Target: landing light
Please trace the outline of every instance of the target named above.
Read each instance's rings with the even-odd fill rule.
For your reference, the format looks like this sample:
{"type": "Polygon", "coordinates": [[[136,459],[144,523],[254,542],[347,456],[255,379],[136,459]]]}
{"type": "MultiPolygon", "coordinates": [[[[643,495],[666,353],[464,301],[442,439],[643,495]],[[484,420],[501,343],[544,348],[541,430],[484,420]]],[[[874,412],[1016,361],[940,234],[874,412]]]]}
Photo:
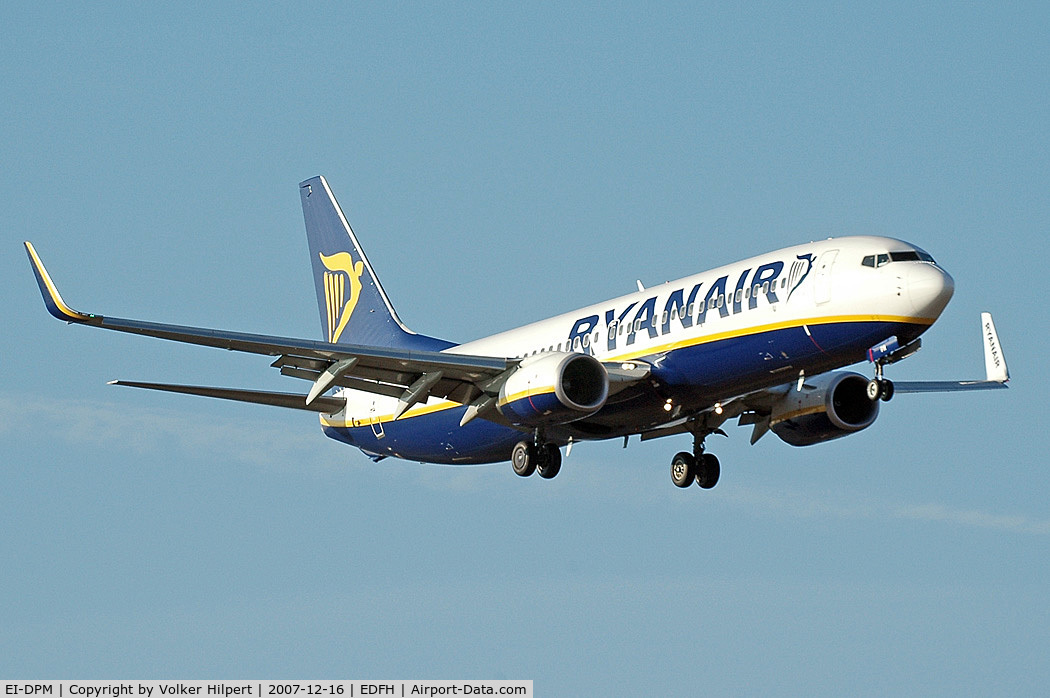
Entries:
{"type": "Polygon", "coordinates": [[[715,413],[720,415],[723,413],[723,409],[722,404],[721,402],[717,402],[715,405],[714,410],[715,413]]]}
{"type": "Polygon", "coordinates": [[[671,398],[667,399],[664,405],[663,404],[663,409],[668,412],[669,412],[673,409],[672,400],[671,398]]]}

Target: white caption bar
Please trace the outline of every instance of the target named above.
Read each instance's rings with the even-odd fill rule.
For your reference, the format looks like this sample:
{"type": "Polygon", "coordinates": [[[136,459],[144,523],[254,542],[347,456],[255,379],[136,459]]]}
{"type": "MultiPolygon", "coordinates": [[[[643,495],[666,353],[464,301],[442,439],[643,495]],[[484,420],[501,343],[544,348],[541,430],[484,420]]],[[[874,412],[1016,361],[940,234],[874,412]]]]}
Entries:
{"type": "Polygon", "coordinates": [[[239,697],[262,698],[354,698],[375,696],[401,698],[455,696],[513,696],[533,698],[533,681],[481,680],[447,681],[423,680],[419,681],[397,680],[372,681],[352,680],[327,681],[313,680],[294,680],[280,681],[264,680],[212,681],[198,680],[176,681],[98,680],[54,680],[42,681],[0,680],[3,690],[2,698],[230,698],[239,697]]]}

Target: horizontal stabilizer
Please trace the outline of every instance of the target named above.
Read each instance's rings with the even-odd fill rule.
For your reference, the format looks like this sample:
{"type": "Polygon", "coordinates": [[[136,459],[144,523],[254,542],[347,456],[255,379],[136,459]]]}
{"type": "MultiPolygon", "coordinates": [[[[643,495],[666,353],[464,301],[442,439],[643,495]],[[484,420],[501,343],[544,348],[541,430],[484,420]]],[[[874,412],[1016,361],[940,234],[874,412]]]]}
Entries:
{"type": "Polygon", "coordinates": [[[345,400],[326,396],[317,397],[308,405],[305,395],[292,393],[257,391],[227,388],[150,383],[118,380],[108,384],[223,399],[331,414],[337,413],[345,407],[345,400]]]}

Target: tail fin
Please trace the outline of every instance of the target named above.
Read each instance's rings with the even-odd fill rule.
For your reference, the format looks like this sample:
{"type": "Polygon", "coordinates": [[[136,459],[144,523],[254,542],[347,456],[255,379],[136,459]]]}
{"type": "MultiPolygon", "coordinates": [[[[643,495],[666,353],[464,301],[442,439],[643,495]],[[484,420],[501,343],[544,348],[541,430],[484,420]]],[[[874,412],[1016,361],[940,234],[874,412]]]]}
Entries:
{"type": "Polygon", "coordinates": [[[448,348],[450,343],[414,333],[401,322],[324,178],[319,176],[300,183],[300,192],[323,333],[329,343],[433,350],[448,348]]]}

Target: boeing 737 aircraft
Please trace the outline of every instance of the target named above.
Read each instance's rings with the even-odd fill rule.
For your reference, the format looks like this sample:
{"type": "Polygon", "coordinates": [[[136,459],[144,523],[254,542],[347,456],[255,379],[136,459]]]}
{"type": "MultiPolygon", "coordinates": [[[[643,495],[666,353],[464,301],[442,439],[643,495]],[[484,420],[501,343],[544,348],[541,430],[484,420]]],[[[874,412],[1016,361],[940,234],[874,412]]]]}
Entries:
{"type": "Polygon", "coordinates": [[[316,177],[299,184],[323,334],[322,340],[294,339],[129,320],[79,312],[66,305],[31,243],[24,243],[49,313],[63,321],[184,342],[277,357],[271,366],[312,384],[305,394],[123,381],[114,384],[316,411],[325,435],[357,447],[376,461],[389,457],[441,464],[482,464],[509,460],[517,475],[553,478],[561,468],[561,448],[582,441],[640,436],[641,440],[690,433],[693,447],[672,457],[671,474],[675,486],[712,488],[720,477],[719,459],[705,451],[705,440],[731,419],[752,427],[752,444],[770,431],[791,445],[804,447],[867,429],[894,393],[1004,388],[1009,373],[990,314],[981,315],[987,377],[982,380],[945,382],[889,382],[883,368],[918,351],[922,334],[936,321],[953,294],[954,280],[928,253],[912,244],[886,237],[844,237],[790,247],[648,289],[639,284],[637,292],[462,345],[412,332],[401,322],[324,178],[316,177]],[[839,369],[866,360],[873,364],[873,377],[839,369]]]}

